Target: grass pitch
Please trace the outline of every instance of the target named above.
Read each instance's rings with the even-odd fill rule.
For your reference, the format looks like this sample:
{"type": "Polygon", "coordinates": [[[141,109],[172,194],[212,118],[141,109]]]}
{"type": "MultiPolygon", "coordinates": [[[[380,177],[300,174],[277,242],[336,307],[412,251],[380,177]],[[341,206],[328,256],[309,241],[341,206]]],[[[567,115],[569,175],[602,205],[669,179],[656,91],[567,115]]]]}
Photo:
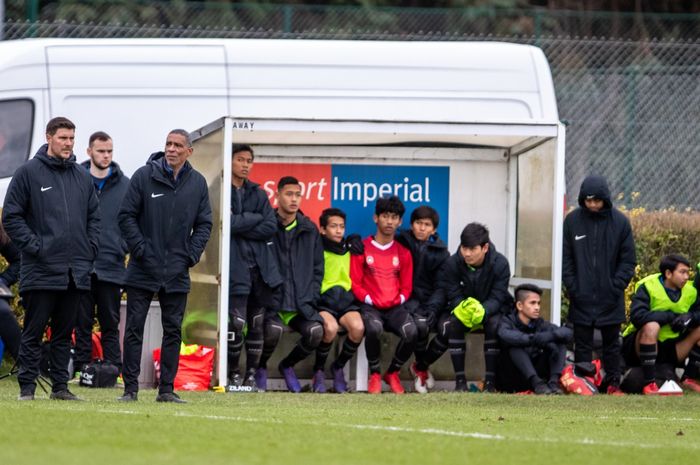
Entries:
{"type": "Polygon", "coordinates": [[[50,401],[40,389],[34,402],[17,402],[18,387],[14,378],[0,381],[0,463],[8,465],[119,464],[131,465],[218,464],[449,464],[453,463],[504,464],[512,463],[543,464],[628,464],[690,463],[697,459],[700,448],[700,395],[690,394],[675,398],[647,398],[640,396],[586,398],[571,396],[543,397],[493,394],[445,393],[370,396],[365,394],[334,395],[271,393],[249,394],[182,393],[187,405],[155,404],[155,391],[141,390],[138,403],[122,404],[115,401],[121,390],[70,387],[87,402],[50,401]]]}

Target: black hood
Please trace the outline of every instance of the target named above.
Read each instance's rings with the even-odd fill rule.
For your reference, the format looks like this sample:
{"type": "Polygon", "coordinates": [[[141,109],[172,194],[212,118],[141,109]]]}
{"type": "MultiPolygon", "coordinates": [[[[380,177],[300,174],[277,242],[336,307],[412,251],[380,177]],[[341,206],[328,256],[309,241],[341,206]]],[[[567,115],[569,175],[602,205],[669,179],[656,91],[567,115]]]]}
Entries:
{"type": "Polygon", "coordinates": [[[585,199],[591,196],[603,200],[604,204],[603,210],[609,210],[613,207],[609,187],[605,178],[597,175],[592,175],[585,178],[581,185],[581,186],[578,198],[578,202],[581,207],[585,209],[585,199]]]}
{"type": "Polygon", "coordinates": [[[44,144],[44,145],[40,147],[35,156],[38,159],[53,169],[65,169],[72,165],[76,163],[76,156],[72,153],[68,159],[62,159],[57,157],[53,157],[48,155],[48,144],[44,144]]]}

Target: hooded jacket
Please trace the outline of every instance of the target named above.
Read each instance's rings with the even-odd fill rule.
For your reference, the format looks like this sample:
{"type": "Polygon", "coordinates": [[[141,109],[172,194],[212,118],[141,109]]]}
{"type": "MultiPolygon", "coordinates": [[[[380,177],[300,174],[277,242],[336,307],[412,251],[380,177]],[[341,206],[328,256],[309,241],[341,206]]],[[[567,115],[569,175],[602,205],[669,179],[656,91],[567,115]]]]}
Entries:
{"type": "Polygon", "coordinates": [[[505,257],[497,251],[494,244],[489,241],[489,249],[475,279],[471,269],[465,262],[459,251],[450,256],[445,262],[440,273],[440,282],[446,293],[447,304],[450,311],[467,298],[471,297],[479,301],[485,309],[484,321],[496,313],[504,313],[513,307],[513,300],[508,290],[510,275],[509,263],[505,257]]]}
{"type": "Polygon", "coordinates": [[[282,284],[282,278],[279,271],[274,243],[274,239],[277,228],[277,220],[275,212],[271,206],[266,194],[256,183],[246,181],[240,189],[232,188],[231,215],[230,280],[230,287],[229,294],[234,295],[248,295],[251,291],[251,284],[250,265],[247,260],[252,258],[259,269],[262,279],[269,287],[274,288],[282,284]]]}
{"type": "Polygon", "coordinates": [[[12,241],[21,251],[20,282],[20,292],[32,290],[67,290],[71,273],[77,289],[90,290],[90,277],[98,248],[100,229],[99,203],[90,175],[75,162],[75,155],[71,155],[67,160],[48,156],[48,144],[41,147],[33,158],[17,169],[8,188],[3,209],[3,224],[12,241]]]}
{"type": "MultiPolygon", "coordinates": [[[[101,217],[101,229],[98,254],[94,264],[94,271],[100,281],[123,285],[125,276],[125,255],[127,251],[126,243],[122,238],[118,222],[118,214],[122,200],[128,188],[129,178],[123,174],[117,162],[111,162],[109,174],[100,190],[93,182],[99,200],[101,217]]],[[[81,164],[89,173],[90,167],[89,159],[81,164]]]]}
{"type": "Polygon", "coordinates": [[[624,291],[634,274],[636,263],[635,245],[630,224],[626,216],[613,207],[607,182],[602,176],[589,176],[582,183],[578,199],[579,207],[566,216],[563,228],[563,263],[562,278],[570,299],[569,319],[572,323],[590,326],[603,326],[623,323],[626,319],[624,304],[624,291]],[[585,207],[585,199],[590,196],[603,200],[604,205],[600,212],[593,212],[585,207]]]}
{"type": "Polygon", "coordinates": [[[298,212],[296,216],[296,226],[289,230],[278,220],[275,242],[280,271],[284,278],[281,295],[281,305],[278,310],[299,312],[306,320],[324,322],[314,307],[319,299],[324,270],[324,258],[321,237],[316,227],[309,218],[298,212]]]}
{"type": "Polygon", "coordinates": [[[163,287],[166,293],[189,292],[190,288],[189,268],[198,262],[209,239],[212,227],[212,216],[206,180],[200,173],[194,170],[188,162],[182,167],[176,183],[164,167],[164,152],[158,152],[151,155],[146,165],[140,168],[134,173],[122,203],[118,216],[120,228],[131,255],[127,269],[126,286],[157,292],[163,287]]]}
{"type": "Polygon", "coordinates": [[[573,331],[565,327],[561,328],[541,318],[536,319],[531,321],[529,325],[524,324],[519,318],[517,310],[513,310],[500,319],[499,323],[498,334],[499,339],[505,348],[516,347],[526,348],[530,354],[535,353],[540,351],[533,343],[533,336],[538,333],[546,332],[550,333],[558,330],[566,336],[568,343],[573,337],[573,331]]]}
{"type": "Polygon", "coordinates": [[[416,299],[420,304],[420,308],[437,316],[445,310],[446,299],[444,289],[438,285],[436,278],[442,265],[450,255],[445,244],[437,234],[433,234],[427,241],[418,241],[411,230],[404,230],[397,236],[396,240],[410,251],[413,259],[413,286],[411,300],[416,299]]]}

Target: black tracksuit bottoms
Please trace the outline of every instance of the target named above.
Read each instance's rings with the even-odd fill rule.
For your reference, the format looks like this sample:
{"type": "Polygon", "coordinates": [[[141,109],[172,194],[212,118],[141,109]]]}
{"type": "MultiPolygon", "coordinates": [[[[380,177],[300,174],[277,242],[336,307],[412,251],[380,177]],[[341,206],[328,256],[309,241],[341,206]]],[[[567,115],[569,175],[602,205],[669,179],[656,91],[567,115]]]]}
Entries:
{"type": "Polygon", "coordinates": [[[98,280],[97,276],[93,273],[90,291],[81,302],[76,324],[75,364],[73,369],[81,370],[82,366],[92,361],[92,331],[94,323],[95,307],[97,308],[97,318],[100,326],[104,360],[116,366],[121,370],[121,352],[119,338],[119,330],[121,291],[120,285],[98,280]]]}
{"type": "Polygon", "coordinates": [[[39,372],[42,339],[47,326],[50,322],[51,331],[50,350],[50,376],[52,383],[52,391],[57,392],[67,389],[67,383],[70,376],[68,368],[70,359],[71,335],[75,324],[78,307],[87,291],[78,290],[71,277],[67,290],[31,290],[21,293],[25,309],[24,328],[22,334],[18,360],[19,369],[18,378],[20,388],[23,393],[34,392],[36,388],[36,382],[39,372]]]}
{"type": "MultiPolygon", "coordinates": [[[[161,367],[159,387],[159,394],[173,392],[174,381],[178,368],[181,339],[181,327],[187,301],[188,293],[167,293],[162,287],[158,292],[159,303],[161,308],[161,320],[163,328],[163,337],[161,347],[161,367]]],[[[127,309],[124,342],[123,367],[122,371],[125,387],[125,392],[138,392],[138,381],[142,351],[144,327],[149,308],[154,292],[132,287],[127,287],[127,309]]]]}
{"type": "Polygon", "coordinates": [[[21,330],[7,298],[0,298],[0,336],[7,352],[17,361],[19,351],[21,336],[21,330]]]}

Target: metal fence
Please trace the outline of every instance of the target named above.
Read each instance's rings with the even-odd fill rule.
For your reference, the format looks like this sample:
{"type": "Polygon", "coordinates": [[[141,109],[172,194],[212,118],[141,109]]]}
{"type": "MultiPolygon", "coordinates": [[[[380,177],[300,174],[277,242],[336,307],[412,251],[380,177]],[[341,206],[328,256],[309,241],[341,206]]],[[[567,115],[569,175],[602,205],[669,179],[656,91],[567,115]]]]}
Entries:
{"type": "Polygon", "coordinates": [[[443,10],[339,7],[188,3],[175,1],[154,3],[109,1],[105,2],[63,2],[51,3],[39,12],[37,21],[11,20],[5,24],[5,39],[36,37],[228,37],[388,40],[500,40],[537,45],[543,49],[551,64],[561,119],[568,123],[566,171],[569,203],[575,202],[579,185],[585,175],[594,172],[607,176],[614,194],[628,207],[700,209],[700,189],[696,188],[700,158],[700,15],[651,15],[575,14],[571,12],[523,11],[484,9],[443,10]],[[617,38],[597,38],[589,35],[621,36],[617,38]]]}

